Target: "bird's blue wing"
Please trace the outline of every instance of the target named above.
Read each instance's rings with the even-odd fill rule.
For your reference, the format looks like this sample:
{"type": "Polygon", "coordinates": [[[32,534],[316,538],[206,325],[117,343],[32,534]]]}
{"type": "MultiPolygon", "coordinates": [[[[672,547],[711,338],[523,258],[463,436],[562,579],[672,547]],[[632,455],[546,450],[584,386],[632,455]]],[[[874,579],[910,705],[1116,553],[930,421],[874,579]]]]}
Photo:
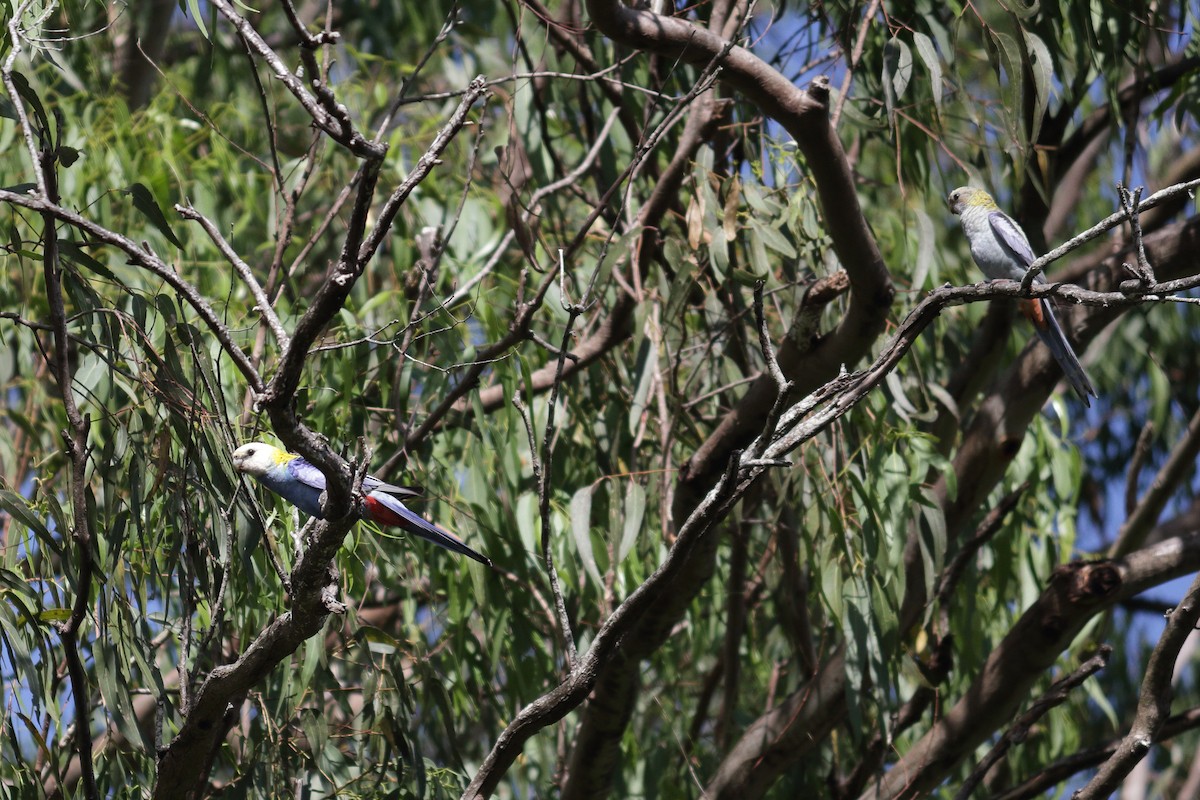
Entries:
{"type": "Polygon", "coordinates": [[[398,498],[419,497],[424,495],[424,487],[416,486],[404,486],[389,484],[372,475],[368,475],[363,478],[362,487],[364,492],[368,493],[376,491],[388,494],[398,498]]]}
{"type": "Polygon", "coordinates": [[[287,463],[287,468],[291,477],[303,484],[323,492],[326,488],[327,484],[324,474],[316,467],[301,457],[296,457],[287,463]]]}
{"type": "Polygon", "coordinates": [[[1015,221],[1000,211],[993,211],[988,214],[988,222],[993,233],[1005,251],[1023,267],[1027,268],[1036,258],[1024,233],[1015,221]]]}

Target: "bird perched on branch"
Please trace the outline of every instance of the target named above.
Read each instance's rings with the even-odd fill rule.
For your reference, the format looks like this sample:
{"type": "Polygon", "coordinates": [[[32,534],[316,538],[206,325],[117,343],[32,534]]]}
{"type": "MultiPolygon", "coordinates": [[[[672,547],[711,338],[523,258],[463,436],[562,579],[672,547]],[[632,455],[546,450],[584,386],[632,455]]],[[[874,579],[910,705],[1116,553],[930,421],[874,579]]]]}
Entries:
{"type": "MultiPolygon", "coordinates": [[[[982,190],[969,187],[953,189],[948,198],[951,211],[960,217],[962,227],[968,239],[973,259],[990,280],[1005,279],[1021,281],[1035,258],[1027,237],[1015,221],[1001,211],[991,196],[982,190]]],[[[1033,325],[1040,339],[1048,348],[1062,369],[1067,380],[1086,405],[1090,406],[1090,397],[1096,393],[1078,358],[1071,347],[1046,298],[1023,298],[1019,301],[1022,312],[1033,325]]],[[[1045,278],[1039,274],[1034,283],[1045,284],[1045,278]]]]}
{"type": "MultiPolygon", "coordinates": [[[[311,516],[323,518],[321,497],[327,486],[326,477],[319,469],[301,457],[261,442],[243,444],[231,455],[235,469],[249,475],[311,516]]],[[[426,520],[405,507],[400,499],[422,495],[421,489],[388,484],[369,474],[362,481],[363,499],[362,508],[366,519],[385,526],[395,526],[449,550],[466,555],[483,564],[491,566],[491,560],[468,546],[456,536],[426,520]]]]}

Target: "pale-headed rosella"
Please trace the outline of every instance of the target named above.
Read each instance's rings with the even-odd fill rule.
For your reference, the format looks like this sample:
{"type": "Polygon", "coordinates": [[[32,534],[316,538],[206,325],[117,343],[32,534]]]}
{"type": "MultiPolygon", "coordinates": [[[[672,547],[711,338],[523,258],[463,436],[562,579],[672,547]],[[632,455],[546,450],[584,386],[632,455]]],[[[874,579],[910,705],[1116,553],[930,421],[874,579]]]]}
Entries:
{"type": "MultiPolygon", "coordinates": [[[[1015,221],[1001,211],[991,196],[982,190],[970,187],[953,189],[948,198],[951,211],[959,216],[974,260],[989,279],[1023,280],[1035,257],[1026,235],[1015,221]]],[[[1090,406],[1090,397],[1096,393],[1078,358],[1069,343],[1046,298],[1026,299],[1019,300],[1022,312],[1032,323],[1040,339],[1048,348],[1062,369],[1067,380],[1086,405],[1090,406]]],[[[1045,278],[1038,273],[1034,283],[1045,284],[1045,278]]]]}
{"type": "MultiPolygon", "coordinates": [[[[243,445],[233,452],[232,458],[235,469],[249,475],[311,516],[322,518],[321,496],[327,485],[325,475],[316,467],[301,457],[262,442],[251,442],[243,445]]],[[[422,491],[413,488],[388,484],[368,474],[362,481],[363,499],[362,506],[367,519],[385,526],[395,526],[449,550],[466,555],[490,567],[491,560],[468,546],[457,537],[411,511],[401,502],[401,498],[419,496],[422,491]]]]}

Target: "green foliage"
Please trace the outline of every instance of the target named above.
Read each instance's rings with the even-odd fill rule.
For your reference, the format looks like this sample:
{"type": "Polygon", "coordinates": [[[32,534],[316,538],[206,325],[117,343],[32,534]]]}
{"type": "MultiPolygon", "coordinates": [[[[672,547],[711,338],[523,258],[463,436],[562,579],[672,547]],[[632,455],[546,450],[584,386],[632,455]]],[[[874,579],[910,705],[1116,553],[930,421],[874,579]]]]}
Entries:
{"type": "MultiPolygon", "coordinates": [[[[337,555],[339,599],[351,606],[252,688],[212,766],[211,785],[244,797],[457,797],[516,713],[565,678],[564,644],[542,550],[545,536],[581,653],[615,609],[662,564],[681,526],[679,475],[763,368],[748,288],[763,279],[772,341],[808,348],[847,318],[849,298],[831,301],[804,332],[804,301],[813,281],[840,269],[810,166],[739,96],[692,159],[647,245],[639,217],[681,144],[684,125],[670,116],[700,70],[659,58],[634,57],[593,32],[580,40],[615,83],[562,77],[590,72],[526,6],[338,3],[330,85],[355,122],[389,146],[372,215],[413,169],[475,73],[503,79],[402,207],[377,254],[305,362],[295,412],[346,457],[364,441],[383,478],[426,486],[419,509],[497,562],[492,572],[397,532],[358,524],[337,555]],[[572,351],[610,322],[629,334],[564,381],[554,405],[548,531],[542,531],[533,461],[542,459],[551,394],[527,392],[563,343],[569,302],[587,305],[565,347],[572,351]],[[484,358],[475,388],[427,436],[414,434],[484,358]],[[492,355],[543,280],[549,285],[530,331],[492,355]],[[428,264],[417,237],[437,227],[443,250],[428,264]],[[536,448],[511,400],[520,394],[529,410],[536,448]]],[[[1127,313],[1089,368],[1104,397],[1104,419],[1060,398],[1022,432],[1002,478],[963,525],[946,522],[959,490],[954,453],[988,386],[1017,358],[1029,331],[1019,320],[992,365],[964,364],[988,311],[979,303],[948,309],[918,340],[882,386],[753,488],[719,528],[714,570],[658,648],[642,660],[611,791],[621,797],[694,796],[758,716],[809,684],[817,661],[844,652],[846,719],[773,786],[778,795],[816,796],[877,737],[903,754],[929,726],[892,730],[937,636],[954,637],[954,667],[937,691],[950,704],[970,689],[985,661],[1063,563],[1112,539],[1114,515],[1088,516],[1089,497],[1119,485],[1143,421],[1159,430],[1148,463],[1160,464],[1196,407],[1196,326],[1184,305],[1127,313]],[[928,604],[906,628],[906,547],[917,547],[926,596],[985,512],[1026,481],[1030,487],[969,564],[949,605],[928,604]]],[[[94,758],[101,795],[125,797],[154,782],[157,748],[171,742],[204,676],[236,659],[292,603],[279,573],[295,565],[303,516],[235,473],[228,455],[242,441],[275,438],[244,379],[190,304],[125,254],[66,224],[58,225],[74,399],[89,420],[86,501],[96,573],[81,630],[93,734],[115,745],[94,758]]],[[[216,243],[174,207],[199,210],[263,284],[285,329],[293,330],[341,253],[359,162],[331,141],[206,3],[175,16],[151,101],[132,110],[122,94],[122,22],[107,29],[103,5],[68,2],[39,24],[72,37],[23,54],[0,123],[0,185],[20,194],[35,187],[14,102],[30,109],[39,138],[58,143],[61,204],[157,253],[207,301],[268,381],[280,364],[255,298],[216,243]]],[[[942,207],[945,190],[970,178],[991,184],[1014,213],[1041,220],[1069,164],[1057,162],[1063,131],[1115,103],[1119,85],[1162,29],[1095,3],[991,10],[921,1],[886,7],[890,22],[868,25],[838,134],[853,152],[860,201],[899,293],[896,322],[931,288],[977,281],[965,244],[942,207]]],[[[76,713],[58,631],[80,593],[63,431],[70,425],[54,372],[42,216],[11,204],[3,215],[0,467],[0,689],[5,708],[0,779],[14,796],[32,796],[70,771],[76,713]]],[[[1060,660],[1065,670],[1101,639],[1119,643],[1103,692],[1093,684],[1047,717],[1004,767],[1011,781],[1122,730],[1137,699],[1137,625],[1117,614],[1090,628],[1060,660]]],[[[497,792],[504,797],[545,796],[560,779],[577,721],[572,716],[529,740],[497,792]]],[[[852,53],[862,8],[830,2],[809,20],[785,11],[778,24],[852,53]]],[[[1124,167],[1119,146],[1102,149],[1071,219],[1082,225],[1111,212],[1106,181],[1124,167]]],[[[251,19],[294,70],[301,59],[282,11],[264,8],[251,19]]],[[[1143,169],[1161,177],[1195,131],[1152,146],[1143,169]]],[[[1159,132],[1194,95],[1194,76],[1149,115],[1159,132]]],[[[1169,757],[1171,777],[1185,769],[1187,737],[1169,757]]]]}

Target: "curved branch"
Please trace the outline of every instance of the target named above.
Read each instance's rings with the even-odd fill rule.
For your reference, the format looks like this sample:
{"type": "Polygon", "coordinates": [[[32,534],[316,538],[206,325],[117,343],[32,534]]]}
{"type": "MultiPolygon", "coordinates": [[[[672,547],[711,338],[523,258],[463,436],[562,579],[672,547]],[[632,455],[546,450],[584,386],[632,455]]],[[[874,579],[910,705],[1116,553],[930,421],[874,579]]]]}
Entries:
{"type": "MultiPolygon", "coordinates": [[[[591,21],[614,42],[697,65],[720,64],[720,83],[733,88],[786,129],[798,145],[819,197],[823,220],[851,288],[848,311],[833,334],[818,340],[801,356],[788,340],[778,353],[781,368],[801,397],[837,376],[844,366],[862,360],[884,329],[894,293],[892,281],[860,207],[850,166],[828,115],[829,82],[820,78],[806,92],[745,48],[733,45],[725,36],[680,18],[663,16],[613,0],[589,0],[586,4],[591,21]]],[[[717,537],[703,537],[691,546],[677,584],[655,604],[621,645],[622,655],[604,673],[598,693],[614,702],[592,704],[585,710],[575,748],[580,759],[591,759],[590,775],[578,780],[585,794],[590,783],[611,780],[603,773],[626,726],[636,687],[637,662],[661,645],[691,600],[712,574],[717,537]]],[[[745,447],[758,433],[776,398],[776,385],[768,376],[760,376],[734,410],[682,468],[674,503],[676,519],[690,518],[737,449],[745,447]]],[[[722,13],[714,9],[714,22],[721,22],[722,13]]]]}
{"type": "MultiPolygon", "coordinates": [[[[785,346],[779,356],[786,376],[796,382],[796,393],[807,393],[839,373],[843,365],[858,362],[883,330],[894,293],[892,281],[862,211],[848,161],[828,115],[829,82],[819,78],[807,92],[796,87],[790,80],[745,48],[732,46],[721,36],[680,18],[660,16],[648,10],[625,6],[616,0],[588,0],[589,17],[606,36],[620,43],[694,64],[704,64],[719,57],[721,82],[732,87],[787,130],[799,147],[818,193],[826,227],[841,265],[849,277],[851,292],[849,308],[838,328],[793,363],[785,346]]],[[[752,386],[736,411],[728,416],[684,467],[683,480],[702,487],[711,481],[730,452],[754,436],[763,416],[774,401],[774,383],[763,377],[752,386]]]]}
{"type": "Polygon", "coordinates": [[[585,700],[595,684],[600,671],[615,655],[623,637],[632,629],[663,592],[669,591],[696,543],[707,536],[738,500],[748,486],[737,485],[737,462],[731,460],[730,467],[681,528],[676,544],[653,574],[627,597],[600,628],[587,652],[583,654],[562,683],[522,709],[500,735],[463,794],[464,799],[487,797],[495,790],[504,774],[520,753],[523,743],[540,730],[562,718],[585,700]]]}
{"type": "Polygon", "coordinates": [[[164,281],[189,305],[194,309],[230,357],[253,390],[261,392],[265,388],[261,378],[245,352],[233,342],[231,332],[196,288],[179,276],[177,272],[150,250],[140,246],[132,240],[72,211],[34,194],[20,194],[0,189],[0,202],[27,208],[47,214],[87,234],[94,239],[119,249],[128,257],[130,263],[152,273],[164,281]]]}
{"type": "MultiPolygon", "coordinates": [[[[526,740],[540,729],[560,719],[584,701],[604,672],[613,673],[612,664],[630,661],[629,633],[653,613],[665,594],[678,595],[678,577],[690,567],[689,562],[716,538],[709,535],[769,466],[782,464],[785,456],[827,428],[856,405],[893,370],[921,333],[946,306],[1022,294],[1021,285],[1012,280],[935,290],[910,313],[874,363],[862,372],[842,375],[793,405],[780,418],[777,430],[764,433],[765,449],[753,444],[749,453],[763,452],[762,459],[740,454],[730,460],[722,477],[688,517],[665,561],[604,623],[592,645],[561,684],[522,710],[504,731],[469,786],[464,799],[490,795],[526,740]]],[[[783,768],[794,762],[801,747],[783,732],[811,743],[820,740],[814,729],[835,724],[843,713],[845,672],[835,655],[804,695],[763,718],[762,725],[780,741],[773,741],[755,726],[742,740],[748,747],[734,752],[747,757],[727,774],[724,764],[712,796],[752,797],[742,779],[752,779],[761,791],[775,778],[766,767],[783,768]],[[799,712],[807,706],[811,717],[799,725],[799,712]],[[771,741],[772,753],[763,752],[764,741],[771,741]]],[[[1068,285],[1040,285],[1033,288],[1033,296],[1062,295],[1078,302],[1108,308],[1156,301],[1157,297],[1132,297],[1117,293],[1092,292],[1068,285]]],[[[1148,567],[1131,555],[1136,568],[1124,582],[1126,588],[1149,585],[1148,567]]],[[[1143,561],[1180,547],[1174,541],[1137,554],[1143,561]]],[[[1200,565],[1200,537],[1198,533],[1188,555],[1200,565]]],[[[1174,284],[1200,286],[1200,274],[1174,284]]],[[[1058,650],[1048,655],[1039,647],[1033,658],[1049,658],[1052,664],[1058,650]]],[[[1083,577],[1081,585],[1087,590],[1092,579],[1083,577]]]]}
{"type": "Polygon", "coordinates": [[[276,314],[268,297],[249,266],[223,237],[211,220],[206,217],[190,205],[186,206],[175,204],[175,210],[184,218],[198,222],[203,229],[229,263],[233,266],[254,296],[259,312],[263,317],[281,349],[287,349],[290,344],[290,338],[276,314]]]}
{"type": "Polygon", "coordinates": [[[1074,800],[1101,800],[1110,796],[1133,769],[1149,752],[1152,745],[1158,738],[1169,711],[1173,695],[1172,678],[1178,655],[1185,641],[1193,632],[1200,617],[1200,574],[1198,574],[1180,604],[1167,614],[1167,623],[1158,643],[1149,657],[1138,700],[1137,713],[1128,733],[1090,782],[1074,795],[1074,800]]]}
{"type": "MultiPolygon", "coordinates": [[[[994,796],[989,800],[1028,800],[1044,796],[1047,791],[1078,773],[1101,764],[1115,752],[1122,739],[1113,739],[1107,743],[1082,751],[1049,764],[1038,773],[1012,788],[994,796]]],[[[1200,708],[1193,708],[1169,718],[1161,727],[1155,741],[1162,742],[1184,733],[1200,728],[1200,708]]]]}
{"type": "Polygon", "coordinates": [[[919,797],[941,783],[958,764],[1010,717],[1044,671],[1050,669],[1082,628],[1095,615],[1126,599],[1164,582],[1200,569],[1200,533],[1194,533],[1134,552],[1125,559],[1087,563],[1076,562],[1057,569],[1039,599],[1018,620],[1001,642],[993,649],[975,681],[960,700],[874,784],[861,796],[863,800],[919,797]]]}
{"type": "Polygon", "coordinates": [[[306,89],[303,80],[288,69],[282,60],[246,19],[239,14],[227,0],[212,0],[213,6],[231,23],[238,34],[255,53],[266,62],[275,76],[293,95],[319,128],[358,157],[368,161],[381,162],[387,151],[387,145],[367,139],[354,127],[346,107],[337,103],[330,89],[321,83],[319,75],[311,75],[309,81],[317,93],[316,97],[306,89]]]}

